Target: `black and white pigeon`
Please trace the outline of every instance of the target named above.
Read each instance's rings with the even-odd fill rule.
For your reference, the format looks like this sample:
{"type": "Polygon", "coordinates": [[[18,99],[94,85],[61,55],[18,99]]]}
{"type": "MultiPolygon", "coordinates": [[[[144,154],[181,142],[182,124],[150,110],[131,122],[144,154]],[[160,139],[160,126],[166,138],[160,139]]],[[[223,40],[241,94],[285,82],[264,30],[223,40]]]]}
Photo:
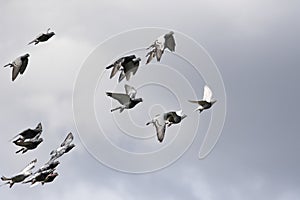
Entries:
{"type": "Polygon", "coordinates": [[[194,110],[197,111],[199,110],[200,113],[204,110],[211,108],[214,103],[218,100],[212,99],[212,92],[210,88],[206,85],[204,86],[204,90],[203,99],[201,100],[189,100],[189,102],[193,103],[197,103],[199,106],[194,110]]]}
{"type": "Polygon", "coordinates": [[[37,172],[40,172],[52,169],[55,170],[56,168],[60,163],[58,160],[51,160],[50,158],[50,160],[37,170],[37,172]]]}
{"type": "Polygon", "coordinates": [[[47,176],[54,172],[54,170],[52,169],[48,169],[50,170],[46,170],[34,173],[28,180],[24,180],[22,183],[24,184],[29,183],[31,183],[31,185],[35,184],[37,182],[41,182],[45,180],[47,176]]]}
{"type": "Polygon", "coordinates": [[[148,125],[153,124],[155,127],[157,135],[157,138],[159,142],[162,142],[164,138],[166,130],[167,125],[168,127],[172,125],[172,124],[176,124],[180,123],[183,119],[187,117],[185,114],[183,114],[181,110],[179,111],[172,111],[165,113],[156,115],[150,122],[146,123],[146,125],[148,125]]]}
{"type": "Polygon", "coordinates": [[[138,58],[134,60],[132,60],[128,62],[123,65],[123,68],[120,69],[121,71],[118,81],[121,82],[124,78],[125,76],[127,81],[129,81],[132,76],[135,75],[138,69],[141,59],[142,58],[138,58]]]}
{"type": "Polygon", "coordinates": [[[112,64],[106,67],[106,69],[108,69],[113,68],[111,73],[110,75],[110,79],[114,77],[117,72],[121,70],[120,69],[124,67],[124,65],[125,65],[129,62],[136,58],[136,56],[134,55],[128,55],[130,56],[125,56],[120,58],[112,64]]]}
{"type": "Polygon", "coordinates": [[[157,61],[160,62],[160,61],[165,49],[169,49],[172,53],[173,51],[174,53],[176,44],[175,42],[174,33],[175,32],[171,31],[170,32],[166,34],[161,36],[155,40],[153,44],[148,47],[147,50],[150,49],[151,49],[146,55],[147,59],[146,64],[148,64],[152,59],[156,57],[157,61]]]}
{"type": "Polygon", "coordinates": [[[50,155],[51,155],[50,161],[48,162],[52,162],[54,161],[66,153],[67,153],[76,146],[74,145],[76,144],[71,144],[74,138],[73,134],[70,132],[66,137],[62,144],[61,143],[60,147],[55,150],[51,151],[50,155]]]}
{"type": "Polygon", "coordinates": [[[20,140],[31,139],[35,137],[39,134],[41,134],[43,130],[42,128],[42,124],[40,122],[36,127],[35,129],[28,128],[28,129],[23,131],[11,139],[10,141],[14,140],[16,141],[22,139],[20,140]]]}
{"type": "Polygon", "coordinates": [[[118,107],[111,110],[111,112],[118,110],[120,110],[120,113],[124,111],[124,109],[130,109],[134,107],[139,103],[143,101],[142,98],[136,98],[136,96],[137,90],[133,87],[126,84],[125,83],[125,88],[126,94],[120,93],[116,93],[106,92],[106,95],[118,101],[118,102],[122,105],[118,107]]]}
{"type": "Polygon", "coordinates": [[[46,33],[43,33],[39,35],[32,41],[28,43],[28,45],[32,44],[33,42],[35,46],[36,45],[40,42],[44,42],[48,40],[53,36],[56,34],[53,32],[49,32],[50,30],[50,28],[48,28],[46,33]]]}
{"type": "Polygon", "coordinates": [[[29,61],[28,57],[31,55],[27,54],[29,53],[25,54],[17,58],[11,63],[6,64],[4,67],[8,67],[8,66],[13,68],[12,73],[12,81],[13,81],[17,78],[18,74],[23,74],[25,71],[29,61]]]}
{"type": "Polygon", "coordinates": [[[29,139],[20,139],[13,141],[14,144],[18,146],[23,147],[17,151],[15,152],[17,153],[22,152],[22,154],[26,153],[28,150],[32,150],[37,148],[39,144],[43,142],[43,138],[40,138],[40,134],[39,134],[34,137],[35,138],[29,139]]]}
{"type": "Polygon", "coordinates": [[[9,178],[8,178],[4,176],[1,177],[2,182],[3,181],[8,181],[3,185],[8,184],[9,184],[10,189],[15,183],[19,183],[22,182],[28,177],[32,175],[32,171],[30,171],[34,168],[37,161],[37,159],[36,159],[32,161],[22,170],[22,171],[15,175],[9,178]]]}

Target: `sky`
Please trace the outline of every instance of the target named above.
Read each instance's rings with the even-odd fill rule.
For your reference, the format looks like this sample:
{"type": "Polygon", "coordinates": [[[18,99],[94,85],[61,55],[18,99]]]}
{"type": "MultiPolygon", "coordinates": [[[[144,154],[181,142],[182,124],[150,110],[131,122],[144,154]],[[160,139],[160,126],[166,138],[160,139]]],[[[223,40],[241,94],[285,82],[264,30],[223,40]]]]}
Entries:
{"type": "MultiPolygon", "coordinates": [[[[69,153],[63,156],[57,169],[59,176],[52,184],[30,188],[26,185],[16,185],[12,188],[0,187],[1,198],[14,200],[19,199],[85,199],[134,200],[162,199],[171,200],[187,199],[216,200],[251,200],[255,199],[294,200],[300,198],[300,160],[298,154],[300,147],[299,122],[299,109],[297,105],[300,99],[298,79],[299,51],[299,1],[294,0],[286,1],[264,0],[194,1],[190,0],[179,2],[165,0],[161,1],[135,1],[131,0],[101,1],[10,1],[2,0],[0,4],[1,17],[0,22],[0,64],[4,65],[25,53],[30,53],[29,64],[24,75],[17,78],[15,82],[11,82],[11,70],[5,67],[0,70],[0,89],[2,94],[0,100],[0,161],[0,175],[13,175],[35,158],[39,159],[36,168],[48,160],[50,151],[56,148],[70,131],[74,133],[76,147],[69,153]],[[121,172],[104,165],[91,154],[91,149],[98,147],[97,141],[93,146],[86,146],[83,138],[87,135],[97,133],[89,125],[89,117],[86,121],[86,135],[77,129],[73,113],[73,91],[77,78],[89,56],[96,52],[102,42],[122,32],[147,27],[158,27],[165,30],[177,31],[177,46],[180,51],[180,32],[192,38],[204,48],[218,68],[224,83],[226,94],[226,120],[220,137],[212,152],[205,159],[199,160],[198,153],[213,112],[217,111],[222,99],[217,91],[215,95],[219,102],[210,110],[200,114],[192,112],[194,105],[187,104],[184,110],[188,116],[180,126],[170,127],[167,131],[165,141],[161,146],[155,139],[153,127],[143,127],[145,135],[151,138],[140,145],[129,140],[117,131],[116,124],[107,121],[113,116],[120,120],[129,113],[138,128],[158,109],[179,109],[179,105],[168,89],[156,88],[162,98],[157,108],[149,109],[155,102],[157,95],[151,95],[153,91],[141,88],[137,94],[146,100],[134,109],[121,115],[117,113],[110,115],[110,106],[118,105],[103,96],[106,90],[123,92],[123,84],[117,84],[117,79],[108,80],[109,72],[103,72],[104,85],[97,86],[95,98],[100,100],[95,105],[95,114],[98,120],[105,124],[104,128],[113,142],[131,151],[151,151],[168,145],[176,136],[172,132],[178,133],[179,127],[188,130],[189,125],[195,122],[199,122],[195,140],[179,159],[170,165],[154,172],[137,174],[121,172]],[[45,140],[38,148],[23,155],[14,155],[17,147],[9,142],[12,137],[24,129],[35,127],[41,121],[44,129],[42,136],[45,140]],[[38,34],[46,31],[49,27],[57,34],[45,44],[26,46],[38,34]],[[138,115],[142,112],[148,112],[147,115],[138,115]]],[[[161,66],[156,63],[140,69],[129,83],[139,83],[145,73],[160,66],[167,70],[166,63],[190,78],[196,97],[201,98],[204,80],[183,70],[179,65],[191,66],[179,59],[174,59],[170,53],[165,53],[161,66]]],[[[109,54],[98,55],[100,63],[110,59],[109,54]]],[[[145,36],[145,44],[151,44],[151,40],[145,36]]],[[[157,78],[165,78],[166,73],[159,74],[157,78]]],[[[144,51],[136,51],[139,56],[144,56],[144,51]]],[[[123,124],[122,129],[129,128],[123,124]]]]}

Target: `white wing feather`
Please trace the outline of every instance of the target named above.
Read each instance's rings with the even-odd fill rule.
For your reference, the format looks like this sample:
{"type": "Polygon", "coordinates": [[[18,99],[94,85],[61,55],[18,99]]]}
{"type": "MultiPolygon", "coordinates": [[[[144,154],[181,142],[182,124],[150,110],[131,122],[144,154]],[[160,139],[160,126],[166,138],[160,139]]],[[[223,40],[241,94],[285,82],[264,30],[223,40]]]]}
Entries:
{"type": "Polygon", "coordinates": [[[204,91],[203,100],[208,101],[206,102],[211,102],[212,96],[212,92],[210,88],[206,85],[204,87],[204,91]]]}
{"type": "Polygon", "coordinates": [[[125,85],[125,90],[127,95],[132,99],[134,99],[136,95],[137,91],[135,88],[126,84],[125,85]]]}

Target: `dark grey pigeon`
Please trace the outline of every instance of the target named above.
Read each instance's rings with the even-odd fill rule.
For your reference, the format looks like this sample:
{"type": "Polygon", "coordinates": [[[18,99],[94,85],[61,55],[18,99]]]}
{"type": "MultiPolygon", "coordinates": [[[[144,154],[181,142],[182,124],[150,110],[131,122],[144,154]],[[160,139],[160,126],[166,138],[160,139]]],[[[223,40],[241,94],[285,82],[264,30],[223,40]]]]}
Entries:
{"type": "Polygon", "coordinates": [[[134,55],[130,55],[128,56],[122,57],[120,58],[112,64],[106,67],[106,69],[108,69],[113,68],[111,73],[110,75],[110,79],[114,77],[117,72],[129,62],[136,58],[136,56],[134,55]]]}
{"type": "Polygon", "coordinates": [[[182,111],[172,111],[165,113],[156,115],[150,122],[146,123],[146,125],[148,125],[153,124],[155,127],[158,141],[161,142],[162,142],[165,136],[166,129],[167,125],[168,127],[172,125],[173,124],[177,124],[181,122],[186,116],[185,114],[182,114],[182,111]]]}
{"type": "Polygon", "coordinates": [[[139,103],[143,101],[142,98],[135,98],[137,92],[135,88],[126,84],[125,83],[125,88],[126,94],[120,93],[116,93],[106,92],[106,95],[118,101],[118,102],[122,105],[118,107],[111,110],[111,112],[118,110],[120,110],[120,113],[124,111],[124,109],[130,109],[134,107],[139,103]]]}
{"type": "Polygon", "coordinates": [[[25,71],[28,64],[29,59],[27,58],[30,56],[28,53],[19,57],[11,63],[5,65],[4,67],[8,67],[8,66],[13,68],[12,73],[12,81],[13,81],[17,78],[18,74],[23,74],[25,71]]]}
{"type": "Polygon", "coordinates": [[[39,35],[32,41],[28,43],[28,45],[32,44],[33,42],[35,46],[36,45],[40,42],[44,42],[48,40],[53,36],[56,34],[53,32],[49,32],[50,30],[50,28],[48,28],[46,33],[43,33],[39,35]]]}
{"type": "Polygon", "coordinates": [[[193,103],[197,103],[199,105],[195,110],[195,111],[199,111],[200,113],[204,110],[211,108],[211,107],[215,102],[216,104],[216,100],[214,99],[212,99],[212,92],[210,88],[206,85],[205,84],[204,89],[203,99],[198,101],[199,100],[189,100],[189,102],[193,103]]]}
{"type": "Polygon", "coordinates": [[[50,174],[42,181],[41,180],[41,184],[44,185],[45,183],[49,183],[54,181],[54,180],[58,175],[59,174],[55,172],[50,174]]]}
{"type": "Polygon", "coordinates": [[[49,175],[53,173],[55,171],[52,169],[48,169],[50,170],[46,170],[38,172],[37,172],[30,177],[29,180],[26,180],[22,182],[23,184],[30,183],[32,184],[30,185],[34,185],[36,183],[44,181],[47,177],[49,175]]]}
{"type": "Polygon", "coordinates": [[[147,65],[155,56],[157,60],[159,63],[165,50],[165,49],[169,49],[172,52],[176,51],[175,50],[176,43],[173,35],[174,33],[175,32],[171,31],[170,32],[166,34],[161,36],[155,40],[153,44],[148,47],[147,50],[150,49],[151,49],[146,55],[147,58],[148,56],[146,63],[147,65]]]}
{"type": "Polygon", "coordinates": [[[123,69],[122,67],[121,72],[119,78],[119,80],[117,81],[121,82],[124,78],[125,76],[126,78],[126,80],[129,81],[131,77],[131,76],[135,75],[138,69],[141,59],[140,58],[136,58],[138,59],[132,60],[123,65],[123,69]]]}
{"type": "Polygon", "coordinates": [[[51,155],[50,161],[48,162],[52,162],[54,161],[66,153],[67,153],[76,146],[74,145],[76,144],[71,144],[72,140],[73,142],[74,137],[72,133],[70,132],[67,136],[63,142],[60,146],[60,147],[55,150],[51,151],[50,155],[51,155]]]}
{"type": "Polygon", "coordinates": [[[8,184],[9,184],[10,189],[15,183],[19,183],[22,182],[28,177],[32,175],[32,171],[30,171],[34,168],[37,161],[37,159],[36,159],[32,161],[22,170],[22,171],[13,176],[9,178],[8,178],[4,176],[1,177],[2,182],[3,181],[8,181],[3,185],[8,184]]]}
{"type": "Polygon", "coordinates": [[[35,129],[32,129],[28,128],[28,129],[23,131],[11,139],[10,141],[14,140],[16,141],[20,139],[23,140],[27,139],[31,139],[35,137],[39,134],[41,134],[43,130],[42,128],[42,124],[40,122],[35,129]]]}
{"type": "Polygon", "coordinates": [[[44,139],[40,138],[40,134],[38,134],[38,135],[31,139],[19,139],[12,142],[18,146],[21,146],[22,148],[15,152],[17,153],[22,152],[22,154],[26,153],[28,150],[32,150],[37,148],[40,143],[44,141],[42,140],[44,139]]]}

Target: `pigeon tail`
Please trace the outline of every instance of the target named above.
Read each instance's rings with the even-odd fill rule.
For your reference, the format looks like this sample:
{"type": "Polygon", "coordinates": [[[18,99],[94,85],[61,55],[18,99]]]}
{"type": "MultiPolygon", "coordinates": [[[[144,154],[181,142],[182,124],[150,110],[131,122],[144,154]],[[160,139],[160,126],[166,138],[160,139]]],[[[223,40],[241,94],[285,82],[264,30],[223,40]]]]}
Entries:
{"type": "Polygon", "coordinates": [[[11,180],[11,179],[4,176],[2,176],[1,179],[3,181],[7,181],[11,180]]]}
{"type": "Polygon", "coordinates": [[[112,97],[112,93],[110,92],[106,92],[106,95],[110,97],[112,97]]]}
{"type": "Polygon", "coordinates": [[[106,69],[109,69],[113,67],[114,65],[113,64],[108,66],[107,65],[106,69]]]}
{"type": "Polygon", "coordinates": [[[4,68],[9,66],[12,67],[13,67],[13,64],[9,63],[3,66],[4,68]]]}
{"type": "Polygon", "coordinates": [[[113,109],[111,109],[111,112],[113,112],[120,109],[120,112],[123,112],[121,111],[122,107],[121,106],[113,109]]]}

